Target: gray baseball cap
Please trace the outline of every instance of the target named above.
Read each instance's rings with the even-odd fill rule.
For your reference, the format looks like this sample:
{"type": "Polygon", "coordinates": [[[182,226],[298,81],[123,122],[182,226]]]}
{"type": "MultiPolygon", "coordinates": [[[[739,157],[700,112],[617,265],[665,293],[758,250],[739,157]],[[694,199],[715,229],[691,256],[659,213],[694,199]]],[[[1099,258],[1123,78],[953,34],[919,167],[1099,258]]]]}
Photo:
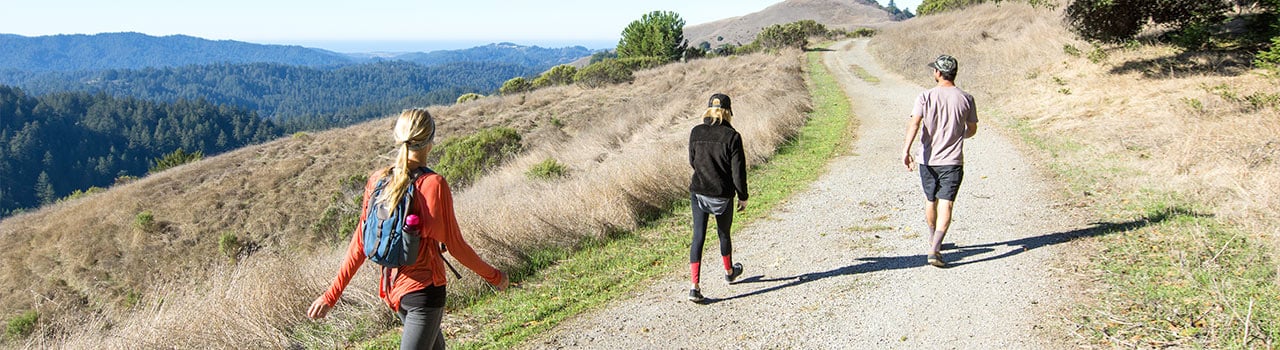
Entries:
{"type": "Polygon", "coordinates": [[[935,60],[935,61],[928,64],[929,67],[936,69],[941,72],[955,72],[958,67],[958,63],[956,59],[949,55],[939,55],[935,60]]]}

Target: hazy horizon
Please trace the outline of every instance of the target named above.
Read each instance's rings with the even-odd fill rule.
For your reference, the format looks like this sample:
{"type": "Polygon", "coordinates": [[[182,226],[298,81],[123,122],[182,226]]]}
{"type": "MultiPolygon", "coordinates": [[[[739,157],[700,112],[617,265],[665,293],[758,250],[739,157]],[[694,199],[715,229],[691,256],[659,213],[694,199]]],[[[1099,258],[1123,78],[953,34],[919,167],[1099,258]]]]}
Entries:
{"type": "Polygon", "coordinates": [[[294,45],[348,54],[373,53],[396,53],[427,52],[443,50],[460,50],[497,43],[507,42],[525,46],[537,46],[545,48],[557,48],[579,46],[585,47],[592,50],[611,49],[615,47],[618,39],[584,39],[576,40],[570,39],[562,40],[540,39],[469,39],[447,40],[403,40],[387,39],[355,40],[335,39],[333,40],[284,40],[262,41],[244,41],[257,44],[274,45],[294,45]]]}

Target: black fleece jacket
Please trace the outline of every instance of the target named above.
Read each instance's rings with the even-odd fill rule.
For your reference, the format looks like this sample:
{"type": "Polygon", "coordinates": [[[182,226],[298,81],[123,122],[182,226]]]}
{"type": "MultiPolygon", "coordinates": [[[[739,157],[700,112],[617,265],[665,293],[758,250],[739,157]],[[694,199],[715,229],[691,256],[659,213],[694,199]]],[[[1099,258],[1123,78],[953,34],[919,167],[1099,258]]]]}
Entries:
{"type": "Polygon", "coordinates": [[[710,118],[704,118],[703,124],[694,127],[691,131],[689,145],[689,162],[694,171],[689,190],[694,193],[717,198],[732,198],[736,195],[739,200],[747,200],[749,195],[747,190],[745,158],[740,134],[727,122],[713,125],[710,118]]]}

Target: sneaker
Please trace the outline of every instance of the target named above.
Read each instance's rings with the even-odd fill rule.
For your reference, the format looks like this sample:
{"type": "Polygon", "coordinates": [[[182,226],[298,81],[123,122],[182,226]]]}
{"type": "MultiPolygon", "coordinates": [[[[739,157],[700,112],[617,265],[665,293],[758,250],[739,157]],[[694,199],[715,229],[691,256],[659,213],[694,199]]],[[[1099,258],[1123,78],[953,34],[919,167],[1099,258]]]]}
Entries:
{"type": "Polygon", "coordinates": [[[703,295],[701,294],[699,289],[690,289],[688,300],[697,303],[703,302],[705,299],[703,295]]]}
{"type": "Polygon", "coordinates": [[[726,280],[731,283],[737,279],[741,275],[743,271],[743,265],[740,263],[734,263],[732,266],[732,271],[725,276],[726,280]]]}
{"type": "Polygon", "coordinates": [[[932,253],[927,256],[927,261],[930,265],[941,268],[946,267],[946,262],[942,258],[940,253],[936,254],[932,253]]]}

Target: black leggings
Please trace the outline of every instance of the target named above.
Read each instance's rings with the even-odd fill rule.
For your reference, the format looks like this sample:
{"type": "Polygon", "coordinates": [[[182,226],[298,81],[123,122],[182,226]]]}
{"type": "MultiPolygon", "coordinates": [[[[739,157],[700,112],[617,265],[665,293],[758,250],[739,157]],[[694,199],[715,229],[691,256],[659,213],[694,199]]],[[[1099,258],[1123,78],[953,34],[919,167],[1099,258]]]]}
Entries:
{"type": "MultiPolygon", "coordinates": [[[[692,209],[693,217],[693,238],[690,253],[690,263],[697,263],[702,261],[702,251],[708,224],[708,219],[711,214],[702,210],[695,204],[692,209]]],[[[731,253],[730,229],[733,221],[733,204],[730,200],[729,207],[725,209],[723,214],[715,215],[721,256],[729,256],[731,253]]]]}
{"type": "Polygon", "coordinates": [[[403,323],[401,343],[400,350],[445,350],[446,343],[440,327],[444,311],[443,307],[445,302],[445,286],[431,286],[424,289],[408,293],[401,298],[401,304],[398,313],[403,323]]]}

